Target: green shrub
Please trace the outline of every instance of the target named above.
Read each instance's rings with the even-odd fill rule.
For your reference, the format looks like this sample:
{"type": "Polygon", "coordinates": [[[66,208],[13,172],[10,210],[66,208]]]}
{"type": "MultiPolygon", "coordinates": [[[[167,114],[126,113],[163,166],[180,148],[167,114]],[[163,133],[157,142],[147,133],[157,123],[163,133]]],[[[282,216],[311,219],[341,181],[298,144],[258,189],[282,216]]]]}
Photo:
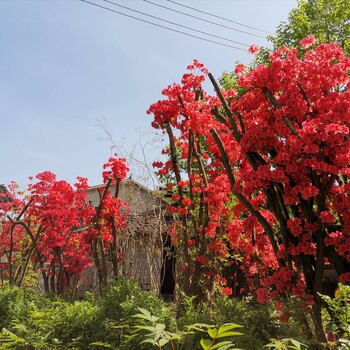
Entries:
{"type": "Polygon", "coordinates": [[[15,319],[24,319],[28,318],[28,313],[34,305],[42,309],[47,308],[51,301],[45,294],[40,293],[35,290],[31,288],[20,288],[12,286],[2,286],[0,289],[0,330],[4,327],[8,327],[9,323],[15,319]]]}
{"type": "Polygon", "coordinates": [[[23,302],[23,297],[24,291],[18,288],[6,286],[0,287],[0,329],[8,325],[10,321],[14,319],[20,311],[19,309],[23,302]]]}
{"type": "MultiPolygon", "coordinates": [[[[209,344],[211,333],[205,337],[205,325],[214,330],[228,324],[238,324],[242,326],[240,330],[243,334],[234,339],[235,346],[244,349],[263,350],[265,344],[272,344],[273,339],[297,339],[305,343],[300,335],[303,325],[298,321],[296,304],[289,300],[291,317],[288,324],[281,323],[272,305],[258,305],[250,299],[237,299],[220,296],[211,304],[203,303],[196,306],[192,297],[181,297],[181,304],[167,303],[153,293],[141,290],[135,281],[129,278],[122,278],[103,291],[102,295],[94,299],[92,295],[87,295],[87,300],[79,301],[69,301],[39,293],[31,289],[8,287],[0,287],[0,349],[74,349],[78,350],[89,349],[100,349],[103,344],[108,344],[111,349],[130,350],[138,349],[143,350],[154,349],[155,344],[151,342],[143,342],[147,337],[147,326],[150,333],[156,326],[163,337],[177,337],[177,344],[181,344],[181,350],[199,350],[209,344]],[[148,325],[146,320],[142,320],[132,317],[142,310],[148,310],[149,314],[156,318],[155,324],[148,325]],[[195,324],[202,324],[194,328],[188,328],[195,324]]],[[[344,338],[348,336],[349,306],[349,287],[340,286],[336,299],[329,301],[329,308],[338,313],[339,322],[335,325],[328,324],[328,330],[344,338]]],[[[170,345],[170,338],[165,347],[170,345]]],[[[327,322],[327,313],[324,318],[327,322]]]]}
{"type": "MultiPolygon", "coordinates": [[[[202,303],[195,307],[191,298],[186,297],[182,298],[183,308],[178,321],[178,326],[181,330],[185,325],[196,323],[209,323],[217,325],[221,325],[227,323],[234,323],[239,324],[243,327],[241,330],[243,335],[237,338],[236,343],[238,347],[245,349],[252,349],[256,350],[261,349],[269,342],[271,338],[294,338],[299,339],[301,326],[297,320],[291,319],[288,324],[281,323],[278,316],[275,312],[273,305],[269,304],[264,305],[260,305],[248,298],[243,299],[231,298],[224,296],[218,296],[213,304],[209,306],[208,303],[202,303]]],[[[198,334],[194,334],[193,336],[188,338],[186,346],[191,350],[191,346],[195,349],[198,342],[198,334]]]]}
{"type": "Polygon", "coordinates": [[[338,349],[350,349],[350,287],[339,283],[338,288],[335,293],[334,299],[329,297],[330,296],[320,295],[325,304],[327,312],[325,311],[323,314],[323,318],[326,325],[326,331],[331,339],[336,345],[338,349]]]}
{"type": "Polygon", "coordinates": [[[137,283],[130,278],[123,277],[108,287],[104,292],[98,302],[102,314],[104,318],[117,321],[124,321],[133,315],[138,312],[139,307],[144,308],[148,310],[159,317],[159,319],[163,321],[171,319],[171,314],[168,305],[160,298],[152,292],[141,290],[137,283]]]}
{"type": "MultiPolygon", "coordinates": [[[[160,321],[164,323],[171,329],[175,329],[175,320],[171,313],[169,306],[165,302],[152,292],[141,290],[137,283],[130,278],[123,277],[108,287],[97,302],[100,309],[100,317],[110,324],[110,329],[114,326],[114,331],[105,336],[104,340],[114,346],[119,346],[124,332],[123,325],[129,321],[129,326],[133,326],[133,321],[132,316],[138,312],[138,308],[145,308],[158,317],[160,321]]],[[[139,349],[139,340],[136,336],[133,340],[123,344],[122,349],[139,349]]],[[[143,349],[151,348],[146,346],[143,349]]]]}
{"type": "Polygon", "coordinates": [[[8,287],[0,289],[0,303],[2,324],[0,338],[0,348],[19,349],[87,349],[90,342],[95,341],[97,336],[103,338],[104,334],[111,331],[100,321],[98,309],[92,303],[85,301],[80,302],[78,301],[71,303],[58,298],[59,297],[51,298],[43,294],[30,289],[21,289],[14,287],[8,287]]]}

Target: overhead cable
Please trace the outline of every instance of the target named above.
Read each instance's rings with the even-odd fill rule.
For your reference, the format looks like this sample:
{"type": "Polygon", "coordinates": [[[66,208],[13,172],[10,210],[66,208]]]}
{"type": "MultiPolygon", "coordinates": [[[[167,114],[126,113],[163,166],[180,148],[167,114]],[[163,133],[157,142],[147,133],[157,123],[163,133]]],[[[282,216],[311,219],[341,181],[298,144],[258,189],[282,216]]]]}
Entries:
{"type": "Polygon", "coordinates": [[[191,37],[204,41],[209,42],[226,47],[246,52],[246,50],[242,48],[222,43],[212,40],[201,37],[188,33],[171,28],[162,25],[143,19],[117,11],[113,9],[85,0],[80,0],[83,2],[108,11],[119,14],[123,16],[137,20],[146,23],[150,24],[154,26],[178,33],[191,37]]]}
{"type": "Polygon", "coordinates": [[[222,20],[233,23],[237,25],[241,26],[258,31],[268,34],[272,34],[270,32],[254,27],[229,19],[201,10],[188,6],[172,0],[165,0],[169,2],[185,8],[191,9],[191,10],[205,14],[222,20]]]}
{"type": "Polygon", "coordinates": [[[265,37],[260,35],[245,31],[221,24],[192,15],[189,14],[181,11],[176,10],[160,4],[154,2],[149,0],[141,0],[143,1],[162,8],[190,17],[208,23],[218,26],[228,29],[238,32],[257,37],[261,38],[266,39],[265,37]]]}
{"type": "Polygon", "coordinates": [[[152,18],[156,19],[163,22],[183,28],[189,30],[212,37],[230,42],[248,47],[250,46],[250,45],[240,42],[226,38],[203,31],[199,30],[186,26],[170,21],[163,19],[159,17],[142,12],[114,2],[109,0],[103,0],[103,1],[112,5],[117,6],[124,9],[152,18]]]}

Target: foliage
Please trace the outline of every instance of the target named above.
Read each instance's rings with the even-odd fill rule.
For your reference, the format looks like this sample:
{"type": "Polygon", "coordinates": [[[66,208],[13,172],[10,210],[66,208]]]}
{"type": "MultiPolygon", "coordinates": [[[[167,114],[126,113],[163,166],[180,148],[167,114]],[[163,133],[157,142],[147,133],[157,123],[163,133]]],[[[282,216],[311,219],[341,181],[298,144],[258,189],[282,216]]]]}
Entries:
{"type": "MultiPolygon", "coordinates": [[[[261,305],[253,301],[252,298],[245,298],[241,299],[235,298],[229,298],[225,296],[217,296],[214,303],[210,304],[203,302],[195,307],[190,297],[183,298],[182,306],[178,323],[178,328],[183,330],[188,324],[203,323],[207,323],[209,319],[211,323],[219,325],[231,322],[242,325],[242,335],[235,340],[235,344],[239,347],[245,349],[262,349],[264,344],[268,343],[271,338],[282,337],[290,337],[298,339],[306,337],[303,325],[298,318],[292,316],[288,319],[288,323],[281,322],[279,313],[276,312],[272,303],[261,305]]],[[[186,341],[186,345],[189,349],[199,342],[200,338],[198,334],[192,334],[187,336],[186,341]]]]}
{"type": "Polygon", "coordinates": [[[105,318],[116,321],[124,321],[129,318],[137,312],[139,307],[149,310],[152,314],[156,314],[162,322],[167,322],[169,325],[171,321],[171,314],[166,303],[156,296],[153,292],[141,290],[138,284],[131,278],[122,277],[113,283],[112,283],[103,291],[102,296],[97,302],[105,318]]]}
{"type": "Polygon", "coordinates": [[[298,0],[298,7],[292,10],[289,15],[287,22],[283,22],[278,26],[275,37],[269,37],[276,48],[281,46],[298,47],[299,41],[308,35],[312,34],[316,39],[318,43],[325,43],[334,42],[339,44],[344,50],[346,55],[350,55],[350,8],[347,0],[298,0]]]}
{"type": "Polygon", "coordinates": [[[0,306],[6,301],[9,306],[9,310],[3,314],[2,329],[0,337],[1,348],[22,349],[85,349],[91,341],[104,334],[108,334],[108,329],[101,321],[99,311],[92,303],[85,301],[71,303],[58,299],[53,299],[29,289],[20,289],[13,287],[2,288],[0,291],[7,290],[7,298],[3,297],[5,293],[1,293],[0,300],[0,306]]]}
{"type": "Polygon", "coordinates": [[[174,348],[176,343],[180,342],[184,335],[183,333],[174,333],[166,330],[166,324],[158,322],[159,318],[153,315],[147,310],[142,308],[138,308],[139,312],[131,317],[136,318],[134,325],[131,330],[130,334],[125,336],[126,340],[126,344],[133,343],[136,338],[140,340],[140,344],[150,344],[154,347],[161,349],[163,349],[166,344],[170,343],[172,349],[174,348]]]}
{"type": "MultiPolygon", "coordinates": [[[[152,292],[142,291],[135,281],[130,278],[125,277],[121,277],[116,282],[109,285],[103,292],[101,298],[97,299],[97,304],[100,310],[101,318],[108,321],[109,328],[115,330],[109,336],[102,338],[107,342],[117,344],[121,341],[123,335],[129,326],[123,327],[127,324],[133,325],[132,316],[137,313],[139,308],[143,308],[148,310],[153,314],[157,315],[159,321],[166,324],[171,329],[175,327],[175,320],[170,309],[164,301],[159,298],[152,292]]],[[[135,336],[124,345],[125,349],[134,349],[141,340],[135,336]]]]}
{"type": "Polygon", "coordinates": [[[152,293],[141,291],[133,281],[124,278],[100,296],[79,301],[66,301],[57,297],[49,297],[30,288],[2,287],[0,291],[1,320],[0,349],[95,349],[108,348],[128,350],[139,349],[147,350],[159,345],[166,349],[173,345],[174,349],[199,350],[209,344],[218,345],[222,341],[231,341],[229,335],[233,337],[235,346],[244,349],[263,349],[263,345],[269,342],[270,338],[299,338],[296,327],[292,327],[291,319],[287,326],[281,323],[270,305],[257,305],[251,301],[223,297],[219,297],[213,305],[202,303],[195,309],[189,297],[181,306],[180,319],[176,321],[173,315],[176,310],[174,303],[167,304],[152,293]],[[229,333],[237,330],[237,324],[241,324],[240,335],[229,333]],[[217,337],[223,331],[226,337],[217,337]],[[147,306],[152,312],[146,311],[147,306]]]}
{"type": "Polygon", "coordinates": [[[349,343],[350,335],[350,287],[342,284],[339,284],[338,288],[335,292],[334,299],[326,295],[322,295],[322,300],[326,303],[326,307],[328,312],[323,315],[328,321],[328,325],[327,329],[328,335],[329,340],[330,340],[337,345],[339,349],[344,348],[350,348],[350,341],[349,343]]]}
{"type": "Polygon", "coordinates": [[[294,339],[283,339],[279,340],[275,339],[271,339],[271,343],[268,344],[263,347],[266,348],[270,350],[300,350],[305,349],[308,347],[306,345],[294,339]]]}
{"type": "MultiPolygon", "coordinates": [[[[241,326],[233,323],[224,324],[218,327],[211,325],[201,323],[197,323],[192,325],[186,326],[184,331],[171,332],[167,330],[165,324],[158,322],[159,318],[153,315],[148,310],[138,307],[139,313],[132,316],[136,321],[129,332],[124,335],[125,342],[122,348],[126,349],[130,343],[135,346],[137,338],[137,344],[141,345],[143,349],[148,349],[147,343],[151,345],[151,348],[166,349],[189,349],[186,346],[186,337],[195,332],[206,332],[209,338],[201,338],[199,343],[201,348],[205,350],[219,350],[240,349],[233,348],[234,344],[231,340],[222,340],[222,338],[231,338],[242,334],[233,330],[241,326]]],[[[96,342],[91,344],[103,347],[111,347],[110,343],[96,342]]],[[[116,329],[125,328],[125,326],[115,326],[116,329]]],[[[191,349],[198,348],[192,346],[191,349]]]]}

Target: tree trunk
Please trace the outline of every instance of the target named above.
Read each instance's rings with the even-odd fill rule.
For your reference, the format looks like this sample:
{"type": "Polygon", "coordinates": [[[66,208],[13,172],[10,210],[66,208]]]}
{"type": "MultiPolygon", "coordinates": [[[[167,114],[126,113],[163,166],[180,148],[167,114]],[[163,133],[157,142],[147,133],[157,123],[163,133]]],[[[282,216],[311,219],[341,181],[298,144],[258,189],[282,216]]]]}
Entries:
{"type": "MultiPolygon", "coordinates": [[[[315,331],[316,340],[321,343],[325,344],[327,343],[327,339],[324,331],[322,318],[321,309],[321,299],[319,295],[315,293],[314,298],[314,302],[315,302],[312,308],[312,315],[315,331]]],[[[320,345],[319,348],[320,350],[324,349],[324,345],[320,345]]]]}

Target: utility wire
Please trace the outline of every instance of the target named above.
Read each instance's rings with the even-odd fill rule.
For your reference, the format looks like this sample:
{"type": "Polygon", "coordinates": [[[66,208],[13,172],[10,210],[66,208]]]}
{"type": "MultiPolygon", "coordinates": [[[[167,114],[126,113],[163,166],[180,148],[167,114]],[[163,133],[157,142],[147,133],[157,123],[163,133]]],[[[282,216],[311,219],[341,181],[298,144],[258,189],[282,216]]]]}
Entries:
{"type": "Polygon", "coordinates": [[[174,4],[196,11],[222,20],[229,22],[251,29],[262,32],[267,34],[271,34],[270,32],[257,28],[235,21],[229,19],[203,11],[177,2],[172,0],[165,0],[167,1],[174,4]]]}
{"type": "Polygon", "coordinates": [[[224,40],[230,42],[248,47],[251,46],[244,43],[236,41],[206,32],[189,27],[170,21],[163,19],[159,17],[142,12],[128,7],[123,5],[121,5],[109,0],[102,0],[108,3],[114,5],[130,11],[135,12],[142,15],[153,18],[166,23],[180,27],[186,29],[199,33],[219,39],[224,40]]]}
{"type": "Polygon", "coordinates": [[[218,26],[228,29],[238,32],[240,32],[249,35],[261,38],[266,39],[265,37],[260,35],[245,31],[231,27],[221,24],[208,20],[180,11],[176,10],[160,4],[147,0],[141,0],[143,1],[150,4],[178,13],[189,17],[193,18],[218,26]]]}
{"type": "Polygon", "coordinates": [[[126,17],[130,18],[146,23],[171,31],[185,35],[191,37],[204,41],[213,43],[219,45],[239,50],[246,52],[246,50],[242,48],[229,45],[212,40],[193,35],[185,32],[174,29],[161,25],[157,24],[153,22],[149,21],[136,17],[126,14],[98,4],[85,0],[80,0],[83,2],[100,8],[108,11],[122,15],[126,17]]]}

